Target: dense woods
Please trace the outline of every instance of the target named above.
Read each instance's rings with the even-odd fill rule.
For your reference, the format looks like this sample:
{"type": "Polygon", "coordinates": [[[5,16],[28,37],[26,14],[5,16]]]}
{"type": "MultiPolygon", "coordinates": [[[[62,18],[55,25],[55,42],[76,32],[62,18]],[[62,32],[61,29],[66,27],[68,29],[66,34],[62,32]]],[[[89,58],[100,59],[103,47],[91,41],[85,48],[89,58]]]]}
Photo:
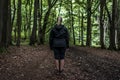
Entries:
{"type": "MultiPolygon", "coordinates": [[[[0,80],[120,80],[120,0],[0,0],[0,80]],[[57,51],[58,47],[55,49],[51,50],[49,44],[49,37],[51,29],[53,29],[54,25],[57,23],[57,19],[60,15],[63,19],[63,23],[67,29],[69,33],[70,41],[70,47],[66,49],[60,46],[59,51],[57,51]],[[58,71],[55,67],[55,60],[54,62],[55,53],[59,52],[60,53],[65,52],[65,65],[63,69],[57,73],[58,71]]],[[[53,36],[53,42],[55,42],[55,39],[61,42],[53,36]]],[[[59,64],[59,71],[61,66],[63,64],[59,64]]],[[[62,38],[63,42],[68,41],[62,38]]],[[[61,30],[57,30],[56,32],[60,31],[61,30]]],[[[60,58],[61,53],[58,57],[60,58]]],[[[62,31],[64,35],[64,31],[62,30],[62,31]]],[[[59,63],[61,62],[59,59],[59,63]]],[[[58,65],[58,61],[57,62],[58,65]]]]}
{"type": "Polygon", "coordinates": [[[62,16],[63,18],[63,24],[68,28],[70,35],[70,41],[71,45],[90,46],[112,49],[116,50],[120,50],[120,1],[118,0],[0,0],[0,48],[6,48],[11,45],[14,45],[19,46],[24,44],[35,45],[35,44],[39,45],[44,44],[48,44],[48,42],[49,32],[55,23],[58,16],[62,16]]]}

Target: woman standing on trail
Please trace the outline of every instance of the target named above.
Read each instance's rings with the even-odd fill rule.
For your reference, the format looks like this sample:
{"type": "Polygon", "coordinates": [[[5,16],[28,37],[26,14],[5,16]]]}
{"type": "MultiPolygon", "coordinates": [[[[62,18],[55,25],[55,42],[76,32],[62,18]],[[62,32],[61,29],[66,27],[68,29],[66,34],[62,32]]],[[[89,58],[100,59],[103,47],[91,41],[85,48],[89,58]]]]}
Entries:
{"type": "Polygon", "coordinates": [[[50,49],[54,51],[55,62],[56,64],[57,71],[61,72],[59,73],[63,72],[64,62],[65,52],[68,47],[69,49],[69,36],[67,28],[63,25],[62,24],[62,17],[58,17],[57,19],[57,23],[52,30],[51,30],[49,39],[50,49]]]}

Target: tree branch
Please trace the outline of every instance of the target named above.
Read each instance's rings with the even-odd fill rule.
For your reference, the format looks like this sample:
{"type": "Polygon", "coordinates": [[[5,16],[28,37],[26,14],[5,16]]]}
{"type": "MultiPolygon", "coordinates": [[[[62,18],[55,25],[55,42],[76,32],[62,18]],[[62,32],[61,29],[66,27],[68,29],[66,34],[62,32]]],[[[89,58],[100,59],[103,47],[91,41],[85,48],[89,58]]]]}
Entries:
{"type": "Polygon", "coordinates": [[[53,0],[53,2],[51,4],[51,8],[55,5],[58,0],[53,0]]]}
{"type": "Polygon", "coordinates": [[[98,4],[96,6],[91,13],[93,14],[98,8],[100,4],[100,2],[95,3],[98,4]]]}
{"type": "Polygon", "coordinates": [[[106,4],[105,2],[105,8],[107,12],[109,20],[110,25],[112,23],[112,19],[110,13],[106,4]]]}

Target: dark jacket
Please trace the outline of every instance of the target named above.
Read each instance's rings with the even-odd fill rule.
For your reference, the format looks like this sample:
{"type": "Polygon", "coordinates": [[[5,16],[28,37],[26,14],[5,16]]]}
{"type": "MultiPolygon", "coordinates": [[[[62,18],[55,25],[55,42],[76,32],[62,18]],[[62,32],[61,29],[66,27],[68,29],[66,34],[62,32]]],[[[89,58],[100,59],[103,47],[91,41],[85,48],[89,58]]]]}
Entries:
{"type": "Polygon", "coordinates": [[[51,49],[53,49],[55,47],[62,47],[69,48],[69,36],[67,28],[63,25],[58,25],[60,26],[56,25],[55,25],[53,29],[51,30],[49,40],[49,44],[51,49]]]}

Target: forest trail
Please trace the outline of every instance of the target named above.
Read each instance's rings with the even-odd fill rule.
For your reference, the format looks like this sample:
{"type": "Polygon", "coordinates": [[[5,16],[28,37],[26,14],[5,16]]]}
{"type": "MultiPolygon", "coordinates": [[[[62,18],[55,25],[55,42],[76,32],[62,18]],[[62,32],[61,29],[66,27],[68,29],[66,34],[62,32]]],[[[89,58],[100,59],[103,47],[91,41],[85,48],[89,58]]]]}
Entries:
{"type": "Polygon", "coordinates": [[[9,48],[8,49],[8,54],[6,55],[2,54],[1,56],[0,54],[0,80],[120,80],[120,52],[104,50],[94,48],[80,47],[71,47],[69,51],[66,52],[65,69],[64,73],[60,74],[61,75],[56,75],[54,72],[55,65],[54,64],[53,52],[49,50],[49,47],[47,46],[33,46],[35,47],[27,46],[22,46],[19,48],[15,47],[17,46],[13,46],[9,48]]]}

